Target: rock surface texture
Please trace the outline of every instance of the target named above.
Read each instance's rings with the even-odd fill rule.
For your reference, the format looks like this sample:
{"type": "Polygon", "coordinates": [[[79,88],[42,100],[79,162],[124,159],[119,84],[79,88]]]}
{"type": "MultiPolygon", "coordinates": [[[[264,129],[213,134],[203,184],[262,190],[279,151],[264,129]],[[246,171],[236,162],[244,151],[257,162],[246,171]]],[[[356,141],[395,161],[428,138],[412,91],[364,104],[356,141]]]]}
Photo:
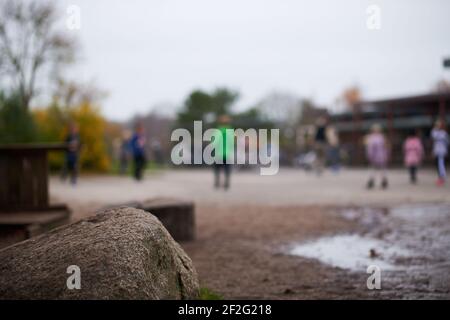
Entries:
{"type": "Polygon", "coordinates": [[[197,299],[199,287],[197,275],[191,260],[179,245],[173,239],[157,218],[145,211],[127,207],[122,207],[102,211],[92,217],[54,230],[42,235],[4,249],[0,251],[0,299],[197,299]],[[76,283],[75,279],[76,273],[71,266],[78,266],[80,271],[80,289],[68,289],[76,283]]]}

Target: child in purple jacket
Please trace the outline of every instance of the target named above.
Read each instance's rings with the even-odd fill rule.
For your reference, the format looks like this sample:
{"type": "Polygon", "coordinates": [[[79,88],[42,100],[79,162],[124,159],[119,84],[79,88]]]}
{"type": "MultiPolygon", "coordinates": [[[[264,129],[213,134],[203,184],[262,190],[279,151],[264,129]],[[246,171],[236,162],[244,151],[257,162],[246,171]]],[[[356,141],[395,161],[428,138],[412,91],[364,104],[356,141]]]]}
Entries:
{"type": "Polygon", "coordinates": [[[386,170],[388,159],[388,148],[386,140],[382,132],[381,126],[378,124],[374,124],[371,129],[371,133],[367,136],[366,141],[366,153],[367,157],[370,167],[370,174],[367,186],[368,189],[372,189],[375,184],[375,179],[378,174],[381,178],[381,187],[384,189],[388,187],[388,181],[387,177],[386,170]]]}
{"type": "Polygon", "coordinates": [[[436,183],[438,186],[442,186],[445,182],[446,176],[445,160],[448,152],[448,148],[450,141],[449,137],[445,129],[445,123],[441,120],[437,120],[435,126],[431,132],[431,136],[433,141],[433,156],[435,157],[437,170],[438,174],[438,179],[436,183]]]}

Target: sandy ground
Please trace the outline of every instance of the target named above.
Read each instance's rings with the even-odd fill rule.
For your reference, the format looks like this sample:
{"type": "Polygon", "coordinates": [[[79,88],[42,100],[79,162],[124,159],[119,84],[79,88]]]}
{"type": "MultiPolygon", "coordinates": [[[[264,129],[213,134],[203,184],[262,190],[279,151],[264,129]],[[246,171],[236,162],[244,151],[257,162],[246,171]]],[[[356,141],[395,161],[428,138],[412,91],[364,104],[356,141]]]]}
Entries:
{"type": "Polygon", "coordinates": [[[73,204],[92,205],[145,199],[162,196],[172,196],[195,201],[196,203],[215,204],[219,203],[236,204],[283,205],[352,205],[385,205],[402,204],[410,202],[450,202],[450,185],[442,188],[436,188],[434,184],[435,178],[434,171],[424,171],[419,173],[419,185],[410,185],[405,171],[401,170],[391,171],[389,175],[391,187],[387,192],[379,189],[368,192],[364,189],[367,176],[367,172],[363,170],[346,170],[337,175],[328,172],[321,177],[298,170],[281,168],[278,174],[273,176],[260,176],[258,171],[236,172],[232,178],[232,188],[226,192],[220,192],[212,188],[213,182],[212,173],[208,170],[175,170],[165,171],[148,175],[144,181],[139,183],[132,180],[127,177],[109,176],[100,177],[94,176],[83,177],[75,189],[70,184],[63,184],[56,178],[51,179],[51,194],[57,198],[69,201],[73,204]]]}
{"type": "MultiPolygon", "coordinates": [[[[390,190],[364,190],[367,173],[362,170],[345,170],[338,175],[327,173],[320,177],[292,169],[281,169],[277,176],[259,176],[258,171],[234,172],[231,189],[227,191],[212,189],[212,173],[206,170],[174,170],[148,174],[143,182],[137,183],[127,177],[109,176],[84,176],[75,188],[52,177],[50,185],[52,200],[68,203],[73,210],[75,220],[91,214],[102,206],[134,200],[142,200],[157,197],[175,197],[194,201],[196,205],[197,229],[198,239],[182,245],[193,260],[199,274],[201,285],[209,288],[227,298],[244,298],[299,299],[322,298],[328,299],[365,298],[450,298],[450,278],[447,272],[450,268],[450,186],[439,188],[434,185],[434,171],[421,171],[419,185],[410,185],[404,171],[390,171],[390,190]],[[368,275],[363,267],[351,270],[315,259],[287,254],[291,245],[308,243],[321,238],[350,234],[383,241],[390,246],[400,246],[414,253],[396,260],[397,271],[382,271],[382,290],[368,290],[366,284],[368,275]]],[[[374,248],[377,254],[383,248],[374,248]]]]}

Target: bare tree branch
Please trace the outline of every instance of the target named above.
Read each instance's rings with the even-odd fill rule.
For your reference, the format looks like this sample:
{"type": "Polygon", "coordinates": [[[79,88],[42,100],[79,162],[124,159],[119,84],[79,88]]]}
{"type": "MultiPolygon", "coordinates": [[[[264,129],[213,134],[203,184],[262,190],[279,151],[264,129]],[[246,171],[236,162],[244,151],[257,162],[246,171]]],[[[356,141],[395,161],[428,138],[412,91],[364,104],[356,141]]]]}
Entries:
{"type": "Polygon", "coordinates": [[[54,5],[48,2],[35,0],[5,0],[0,5],[0,70],[7,78],[8,86],[20,95],[26,108],[36,93],[36,86],[40,73],[49,76],[49,71],[57,66],[71,61],[75,47],[73,41],[65,34],[56,29],[58,18],[54,5]]]}

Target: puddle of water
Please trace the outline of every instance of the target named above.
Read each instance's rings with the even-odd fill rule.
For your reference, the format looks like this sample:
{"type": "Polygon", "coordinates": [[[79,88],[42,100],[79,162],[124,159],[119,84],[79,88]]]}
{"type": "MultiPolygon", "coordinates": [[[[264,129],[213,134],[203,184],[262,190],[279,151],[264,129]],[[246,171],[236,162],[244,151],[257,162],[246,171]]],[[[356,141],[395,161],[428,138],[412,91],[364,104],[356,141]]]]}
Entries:
{"type": "Polygon", "coordinates": [[[390,209],[390,211],[393,215],[397,217],[410,219],[414,220],[417,219],[433,219],[450,216],[450,205],[443,203],[441,204],[426,204],[406,205],[398,206],[390,209]]]}
{"type": "Polygon", "coordinates": [[[362,237],[358,235],[339,235],[337,236],[321,238],[312,242],[302,244],[298,244],[292,247],[288,254],[295,255],[318,260],[326,264],[344,269],[349,269],[353,271],[357,271],[366,270],[369,265],[376,265],[383,270],[397,270],[405,268],[395,264],[395,259],[412,256],[409,251],[380,240],[362,237]],[[371,250],[376,254],[371,257],[371,250]]]}
{"type": "Polygon", "coordinates": [[[380,222],[381,219],[389,216],[397,218],[406,219],[411,221],[420,220],[424,220],[426,221],[450,217],[450,204],[444,203],[421,203],[417,204],[410,204],[400,205],[388,208],[377,207],[373,208],[369,207],[351,208],[346,209],[340,212],[343,217],[348,220],[360,220],[364,224],[369,224],[375,222],[380,222]]]}

